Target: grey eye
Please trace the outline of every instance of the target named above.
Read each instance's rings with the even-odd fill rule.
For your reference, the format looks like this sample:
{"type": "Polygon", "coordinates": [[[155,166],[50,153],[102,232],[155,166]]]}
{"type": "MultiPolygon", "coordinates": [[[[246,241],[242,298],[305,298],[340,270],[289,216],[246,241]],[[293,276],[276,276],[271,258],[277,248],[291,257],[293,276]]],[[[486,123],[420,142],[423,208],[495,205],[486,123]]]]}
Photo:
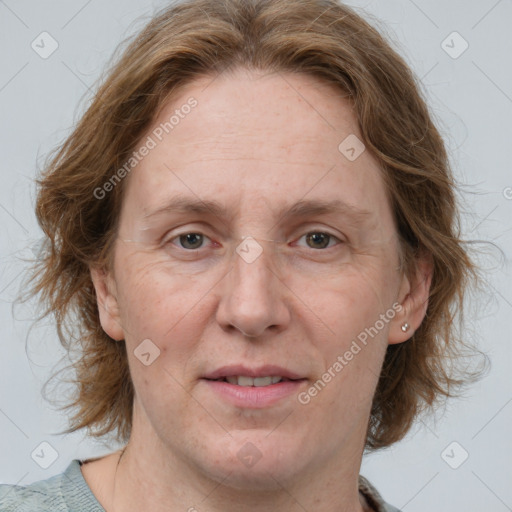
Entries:
{"type": "Polygon", "coordinates": [[[301,239],[305,237],[307,246],[314,249],[323,249],[333,245],[336,240],[338,240],[336,236],[324,232],[318,231],[316,232],[311,232],[304,235],[301,239]]]}
{"type": "Polygon", "coordinates": [[[177,237],[179,240],[183,248],[188,249],[196,249],[200,248],[204,239],[203,235],[199,233],[187,233],[177,237]]]}

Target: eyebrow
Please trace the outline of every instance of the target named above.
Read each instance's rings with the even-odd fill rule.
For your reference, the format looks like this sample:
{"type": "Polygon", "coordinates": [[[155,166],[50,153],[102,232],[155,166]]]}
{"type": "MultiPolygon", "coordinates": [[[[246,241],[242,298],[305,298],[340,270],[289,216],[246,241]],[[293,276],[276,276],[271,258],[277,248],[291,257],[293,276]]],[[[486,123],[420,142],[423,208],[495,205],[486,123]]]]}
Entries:
{"type": "MultiPolygon", "coordinates": [[[[362,224],[372,216],[372,211],[361,208],[338,199],[328,200],[301,200],[290,206],[286,205],[278,212],[279,218],[285,217],[296,218],[300,218],[309,216],[335,214],[350,218],[356,224],[362,224]]],[[[226,207],[217,201],[205,200],[183,196],[177,196],[170,199],[167,203],[144,215],[143,218],[147,219],[162,215],[174,213],[193,213],[201,215],[213,215],[224,220],[233,218],[233,216],[226,207]]]]}

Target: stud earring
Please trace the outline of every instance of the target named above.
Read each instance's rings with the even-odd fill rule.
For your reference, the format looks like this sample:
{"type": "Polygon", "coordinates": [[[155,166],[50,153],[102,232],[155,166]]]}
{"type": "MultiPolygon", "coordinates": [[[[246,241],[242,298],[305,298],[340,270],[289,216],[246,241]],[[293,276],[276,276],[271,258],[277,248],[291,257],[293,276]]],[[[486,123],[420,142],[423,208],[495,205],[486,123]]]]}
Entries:
{"type": "Polygon", "coordinates": [[[407,322],[405,323],[401,326],[401,330],[404,332],[405,332],[409,329],[409,325],[407,322]]]}

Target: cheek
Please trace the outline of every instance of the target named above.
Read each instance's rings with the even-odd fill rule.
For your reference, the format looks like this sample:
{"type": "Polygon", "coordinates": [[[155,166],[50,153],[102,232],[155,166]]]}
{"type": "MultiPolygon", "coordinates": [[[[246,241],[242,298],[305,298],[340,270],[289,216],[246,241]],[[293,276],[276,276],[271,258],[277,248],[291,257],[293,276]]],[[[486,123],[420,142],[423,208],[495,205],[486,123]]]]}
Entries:
{"type": "Polygon", "coordinates": [[[306,336],[315,346],[315,357],[323,363],[322,373],[317,376],[317,384],[309,388],[303,397],[303,401],[309,401],[314,408],[318,407],[319,414],[327,410],[329,415],[336,417],[336,421],[351,421],[348,416],[350,411],[366,409],[370,405],[387,345],[387,335],[390,322],[396,313],[393,307],[393,286],[389,281],[385,267],[381,263],[362,267],[355,266],[347,267],[336,276],[321,283],[309,292],[310,320],[303,323],[308,331],[306,336]]]}
{"type": "Polygon", "coordinates": [[[323,325],[330,337],[338,340],[342,345],[373,324],[392,307],[395,284],[388,279],[389,273],[381,263],[372,266],[348,265],[330,278],[312,286],[303,281],[295,286],[303,291],[304,302],[310,307],[312,314],[316,315],[323,325]]]}
{"type": "Polygon", "coordinates": [[[120,283],[121,313],[126,331],[133,336],[154,337],[162,342],[165,334],[191,324],[189,315],[197,318],[197,309],[201,309],[201,298],[205,296],[207,290],[212,288],[215,278],[209,273],[205,273],[195,276],[190,274],[186,275],[176,271],[171,265],[163,263],[158,259],[135,254],[119,263],[120,274],[118,279],[120,283]]]}
{"type": "MultiPolygon", "coordinates": [[[[156,389],[166,389],[165,396],[181,396],[183,389],[193,385],[188,376],[197,371],[194,366],[194,362],[203,342],[205,329],[215,310],[212,304],[211,291],[222,276],[221,272],[213,271],[195,275],[184,275],[169,268],[169,264],[143,258],[129,257],[119,267],[120,271],[118,281],[122,283],[121,290],[121,311],[123,327],[126,333],[125,340],[129,354],[131,374],[141,396],[152,396],[156,389]],[[157,359],[149,366],[144,366],[136,357],[144,340],[150,340],[156,347],[157,359]]],[[[149,401],[157,403],[165,398],[157,394],[149,401]]],[[[176,404],[177,408],[187,404],[176,404]]]]}
{"type": "Polygon", "coordinates": [[[170,429],[177,427],[177,415],[173,420],[169,420],[169,410],[183,411],[194,406],[194,402],[188,399],[192,384],[185,379],[190,370],[190,362],[200,343],[204,327],[202,319],[206,318],[205,305],[201,299],[209,288],[206,276],[192,276],[175,275],[159,262],[149,259],[133,255],[119,262],[119,276],[120,308],[128,353],[130,371],[141,406],[152,419],[165,425],[170,429]],[[149,364],[145,365],[141,358],[142,346],[146,346],[145,353],[149,353],[149,364]]]}

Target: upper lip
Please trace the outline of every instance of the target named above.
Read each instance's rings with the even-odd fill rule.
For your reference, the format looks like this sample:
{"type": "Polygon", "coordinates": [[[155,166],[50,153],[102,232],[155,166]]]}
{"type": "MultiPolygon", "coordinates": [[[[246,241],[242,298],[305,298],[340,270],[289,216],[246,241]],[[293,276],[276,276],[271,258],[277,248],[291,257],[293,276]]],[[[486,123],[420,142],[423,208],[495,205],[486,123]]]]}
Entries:
{"type": "Polygon", "coordinates": [[[203,378],[208,379],[218,379],[231,376],[248,376],[254,378],[270,376],[278,376],[294,380],[306,378],[304,376],[285,368],[275,365],[265,365],[253,368],[243,365],[230,365],[221,367],[204,375],[203,378]]]}

